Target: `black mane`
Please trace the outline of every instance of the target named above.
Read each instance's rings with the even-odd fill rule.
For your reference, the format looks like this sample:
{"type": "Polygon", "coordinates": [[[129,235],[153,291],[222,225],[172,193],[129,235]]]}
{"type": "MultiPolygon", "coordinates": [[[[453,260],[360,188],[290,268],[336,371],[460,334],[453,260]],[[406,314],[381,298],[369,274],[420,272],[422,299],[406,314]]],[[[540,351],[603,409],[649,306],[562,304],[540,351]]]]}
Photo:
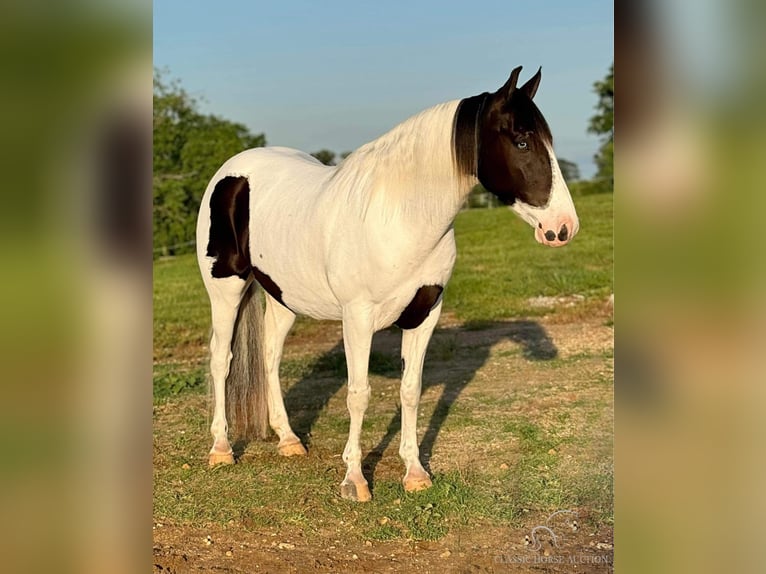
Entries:
{"type": "Polygon", "coordinates": [[[478,117],[489,93],[485,92],[479,95],[463,99],[458,105],[454,120],[452,144],[454,159],[459,175],[476,176],[478,171],[477,160],[477,125],[478,117]]]}

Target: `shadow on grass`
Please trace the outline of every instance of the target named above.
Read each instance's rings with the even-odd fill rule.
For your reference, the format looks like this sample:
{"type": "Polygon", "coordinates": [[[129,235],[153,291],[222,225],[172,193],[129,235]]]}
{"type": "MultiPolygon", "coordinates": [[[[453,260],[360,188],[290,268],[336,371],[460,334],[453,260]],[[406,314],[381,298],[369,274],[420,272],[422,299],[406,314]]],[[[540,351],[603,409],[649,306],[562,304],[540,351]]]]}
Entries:
{"type": "MultiPolygon", "coordinates": [[[[458,397],[477,372],[486,362],[493,347],[502,340],[511,340],[521,347],[522,356],[531,361],[553,360],[558,354],[557,348],[543,327],[535,321],[521,321],[469,323],[459,327],[436,329],[429,345],[423,373],[423,390],[435,386],[442,386],[442,392],[426,428],[420,447],[421,461],[430,473],[429,462],[436,439],[458,397]],[[434,376],[435,370],[445,375],[434,376]]],[[[342,340],[336,346],[316,360],[310,372],[289,388],[285,395],[285,404],[293,429],[308,447],[311,441],[311,432],[320,414],[334,395],[345,385],[346,375],[342,340]]],[[[399,379],[401,335],[398,329],[390,328],[375,335],[370,361],[370,374],[399,379]]],[[[401,413],[399,407],[384,435],[363,461],[363,471],[372,488],[375,469],[401,428],[401,413]]]]}

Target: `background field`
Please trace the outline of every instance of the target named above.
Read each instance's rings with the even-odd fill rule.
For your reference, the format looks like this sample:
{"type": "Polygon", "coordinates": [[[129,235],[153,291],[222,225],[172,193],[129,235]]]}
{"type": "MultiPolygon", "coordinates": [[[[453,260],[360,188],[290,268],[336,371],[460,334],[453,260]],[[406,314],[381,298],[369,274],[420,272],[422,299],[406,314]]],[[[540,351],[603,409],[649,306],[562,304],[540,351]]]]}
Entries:
{"type": "Polygon", "coordinates": [[[419,427],[422,457],[434,476],[434,487],[422,493],[405,494],[399,482],[404,471],[398,455],[399,330],[392,329],[376,334],[371,362],[372,398],[363,430],[364,470],[373,490],[373,502],[361,505],[341,500],[337,491],[344,469],[340,456],[346,439],[345,370],[339,324],[299,320],[288,339],[281,373],[288,411],[295,429],[309,447],[309,456],[298,460],[278,457],[275,440],[234,446],[241,458],[236,466],[207,469],[205,462],[209,447],[206,351],[210,311],[193,255],[155,262],[154,490],[156,568],[181,571],[192,564],[230,571],[261,571],[352,570],[388,571],[397,560],[407,560],[426,572],[439,559],[456,567],[493,569],[507,558],[532,555],[524,537],[555,510],[571,509],[579,518],[556,527],[562,545],[539,550],[591,556],[577,571],[605,571],[611,558],[613,381],[612,290],[612,194],[577,198],[582,231],[570,246],[556,250],[537,245],[529,228],[506,209],[466,210],[455,221],[459,260],[445,295],[444,312],[426,360],[419,427]]]}

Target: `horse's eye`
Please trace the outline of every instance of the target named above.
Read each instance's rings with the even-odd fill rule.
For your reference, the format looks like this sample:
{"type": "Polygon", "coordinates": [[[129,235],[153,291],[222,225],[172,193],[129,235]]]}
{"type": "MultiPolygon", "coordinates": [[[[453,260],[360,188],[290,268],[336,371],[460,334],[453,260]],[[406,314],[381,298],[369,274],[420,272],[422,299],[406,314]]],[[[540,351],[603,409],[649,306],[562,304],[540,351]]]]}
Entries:
{"type": "Polygon", "coordinates": [[[528,145],[526,141],[520,141],[516,143],[517,148],[522,150],[526,150],[528,147],[528,145]]]}

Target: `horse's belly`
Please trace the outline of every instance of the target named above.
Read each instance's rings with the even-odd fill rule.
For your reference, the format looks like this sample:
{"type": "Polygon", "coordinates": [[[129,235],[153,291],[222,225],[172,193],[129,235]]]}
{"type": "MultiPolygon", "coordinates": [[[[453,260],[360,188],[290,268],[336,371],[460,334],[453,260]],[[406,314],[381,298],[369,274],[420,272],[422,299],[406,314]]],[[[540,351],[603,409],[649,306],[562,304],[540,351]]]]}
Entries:
{"type": "Polygon", "coordinates": [[[307,282],[292,281],[287,283],[288,286],[283,298],[285,305],[295,313],[322,320],[342,320],[342,307],[330,292],[307,283],[307,282]]]}
{"type": "Polygon", "coordinates": [[[295,313],[318,319],[336,320],[341,318],[342,306],[329,286],[323,266],[321,252],[310,239],[311,234],[305,233],[305,227],[300,234],[297,229],[291,234],[269,233],[255,234],[251,241],[252,264],[256,275],[259,271],[268,277],[259,281],[268,292],[267,283],[273,283],[271,295],[280,301],[295,313]]]}
{"type": "MultiPolygon", "coordinates": [[[[307,232],[308,223],[301,228],[302,233],[294,233],[290,236],[277,234],[255,234],[252,244],[253,266],[260,269],[259,264],[279,288],[282,302],[295,313],[318,319],[341,320],[344,307],[361,302],[371,308],[375,330],[383,329],[395,323],[420,288],[426,286],[446,286],[451,274],[455,259],[454,234],[450,231],[433,251],[417,263],[394,268],[374,265],[375,257],[359,254],[336,258],[329,264],[316,240],[306,240],[316,235],[307,232]]],[[[338,245],[338,251],[348,249],[338,245]]]]}

